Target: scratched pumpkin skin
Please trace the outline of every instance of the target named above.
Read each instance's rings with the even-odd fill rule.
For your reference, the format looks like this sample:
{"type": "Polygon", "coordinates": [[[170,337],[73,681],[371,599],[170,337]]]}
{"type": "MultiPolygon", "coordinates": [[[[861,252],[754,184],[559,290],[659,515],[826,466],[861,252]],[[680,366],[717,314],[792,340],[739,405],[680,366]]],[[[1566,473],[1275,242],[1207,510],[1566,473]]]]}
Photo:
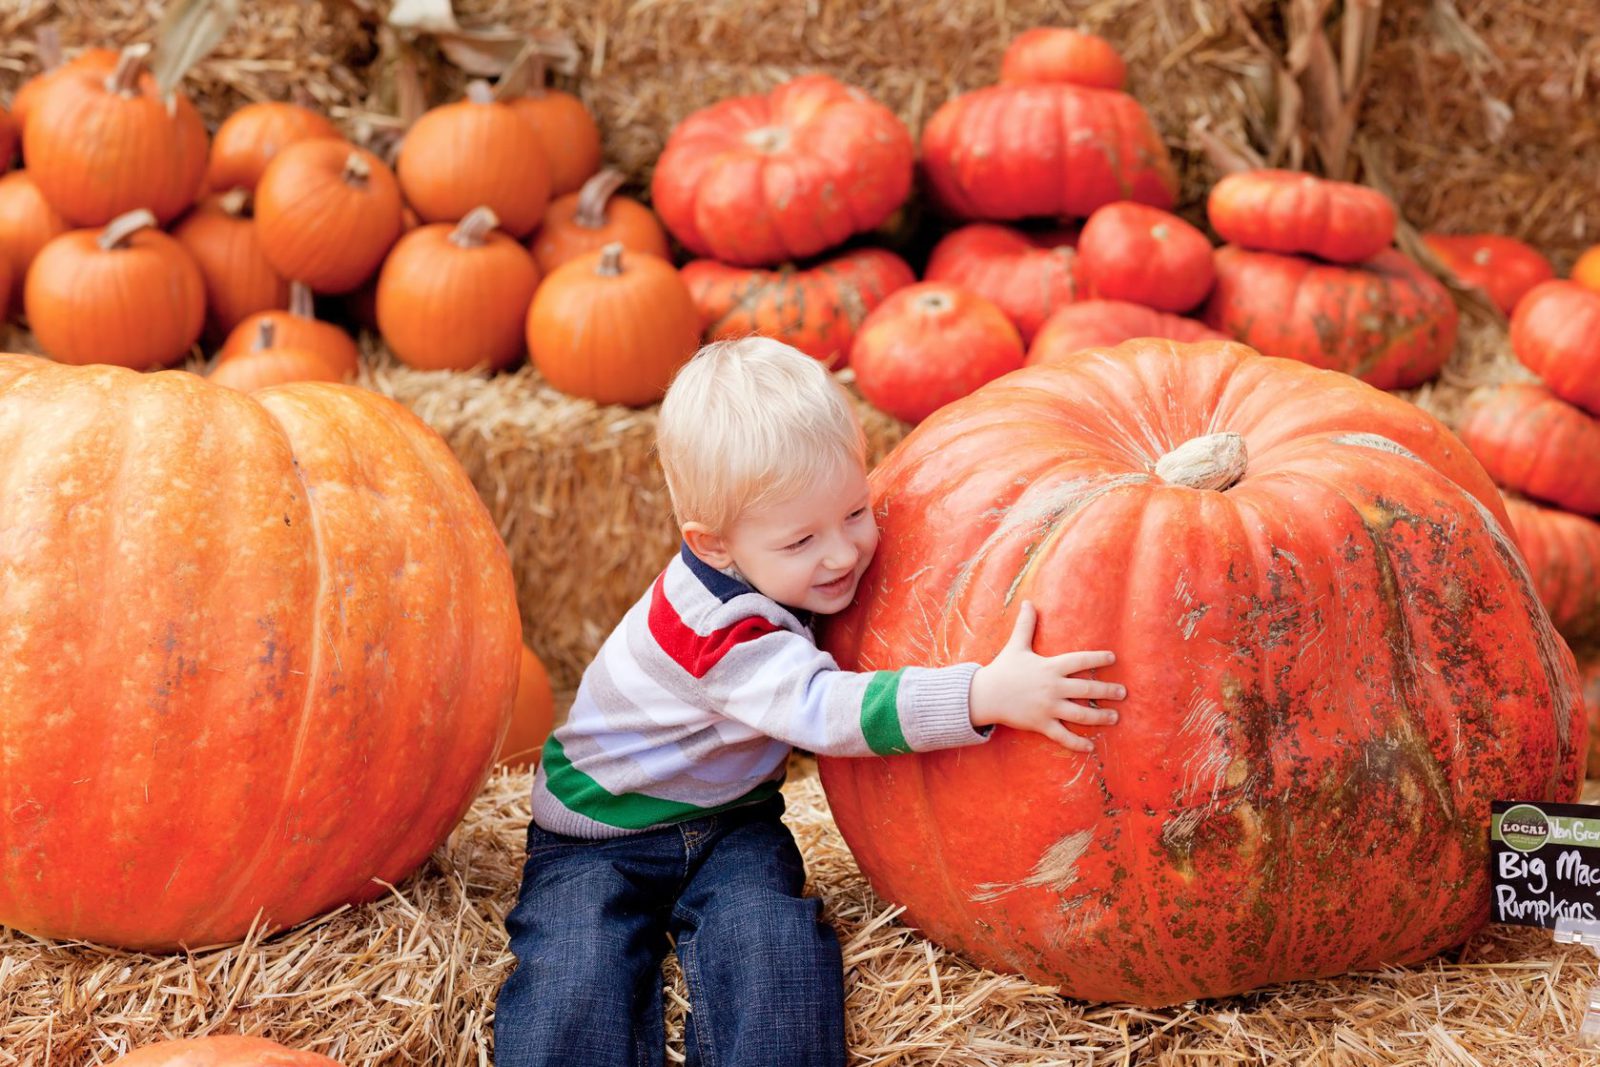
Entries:
{"type": "Polygon", "coordinates": [[[1096,753],[1082,757],[1038,735],[999,727],[986,745],[883,758],[821,760],[822,781],[844,837],[878,893],[907,908],[904,921],[981,964],[1056,985],[1075,997],[1159,1005],[1426,957],[1462,940],[1488,919],[1487,817],[1491,798],[1575,799],[1587,742],[1576,668],[1532,590],[1494,486],[1460,443],[1427,413],[1350,378],[1221,342],[1186,345],[1146,338],[1005,376],[925,420],[871,476],[882,544],[852,609],[831,621],[824,642],[849,669],[991,660],[1026,598],[1041,610],[1035,650],[1113,649],[1118,662],[1098,676],[1127,685],[1118,725],[1094,729],[1096,753]]]}

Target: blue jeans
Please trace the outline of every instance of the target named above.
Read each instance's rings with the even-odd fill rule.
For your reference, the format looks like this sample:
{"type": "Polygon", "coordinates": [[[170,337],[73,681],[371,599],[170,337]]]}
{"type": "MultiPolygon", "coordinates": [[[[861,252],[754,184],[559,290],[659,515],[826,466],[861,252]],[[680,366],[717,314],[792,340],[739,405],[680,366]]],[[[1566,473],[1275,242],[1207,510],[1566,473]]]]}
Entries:
{"type": "Polygon", "coordinates": [[[842,959],[838,941],[815,898],[803,897],[804,864],[789,830],[781,823],[782,794],[753,805],[615,839],[591,840],[560,835],[529,825],[529,847],[518,902],[506,919],[517,966],[499,993],[494,1024],[496,1067],[662,1067],[665,1056],[661,966],[672,934],[692,1005],[684,1033],[688,1067],[842,1067],[845,1061],[842,959]]]}

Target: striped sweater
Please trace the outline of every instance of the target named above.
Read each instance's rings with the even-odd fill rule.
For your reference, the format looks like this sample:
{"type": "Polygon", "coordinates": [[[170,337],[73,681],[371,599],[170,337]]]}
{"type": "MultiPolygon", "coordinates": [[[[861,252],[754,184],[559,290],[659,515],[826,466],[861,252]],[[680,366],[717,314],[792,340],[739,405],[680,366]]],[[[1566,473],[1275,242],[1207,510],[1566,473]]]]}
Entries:
{"type": "Polygon", "coordinates": [[[826,755],[869,756],[969,745],[988,739],[970,724],[968,694],[977,663],[862,673],[841,671],[831,656],[816,647],[807,620],[743,583],[705,564],[685,546],[611,634],[585,673],[567,720],[547,739],[533,785],[533,820],[547,831],[588,838],[617,837],[759,801],[779,790],[793,745],[826,755]]]}

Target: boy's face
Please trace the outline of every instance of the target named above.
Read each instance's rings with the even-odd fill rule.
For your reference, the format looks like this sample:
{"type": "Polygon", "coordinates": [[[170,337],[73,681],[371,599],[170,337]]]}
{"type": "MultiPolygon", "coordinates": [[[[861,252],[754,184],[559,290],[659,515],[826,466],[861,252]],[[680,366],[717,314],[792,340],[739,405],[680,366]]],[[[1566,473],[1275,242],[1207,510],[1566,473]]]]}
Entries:
{"type": "Polygon", "coordinates": [[[745,512],[707,553],[691,538],[689,547],[713,566],[725,567],[728,559],[760,593],[785,605],[819,614],[835,614],[850,605],[858,584],[877,547],[878,537],[865,471],[853,463],[790,500],[745,512]]]}

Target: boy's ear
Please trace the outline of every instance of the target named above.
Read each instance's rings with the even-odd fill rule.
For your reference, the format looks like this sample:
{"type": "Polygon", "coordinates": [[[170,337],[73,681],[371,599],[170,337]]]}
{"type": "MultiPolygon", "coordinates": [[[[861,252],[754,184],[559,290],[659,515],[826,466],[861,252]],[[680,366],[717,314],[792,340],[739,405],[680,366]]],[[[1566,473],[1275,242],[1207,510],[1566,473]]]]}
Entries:
{"type": "Polygon", "coordinates": [[[683,524],[681,530],[683,537],[691,552],[704,562],[716,569],[721,570],[731,566],[733,561],[724,538],[704,524],[692,521],[683,524]]]}

